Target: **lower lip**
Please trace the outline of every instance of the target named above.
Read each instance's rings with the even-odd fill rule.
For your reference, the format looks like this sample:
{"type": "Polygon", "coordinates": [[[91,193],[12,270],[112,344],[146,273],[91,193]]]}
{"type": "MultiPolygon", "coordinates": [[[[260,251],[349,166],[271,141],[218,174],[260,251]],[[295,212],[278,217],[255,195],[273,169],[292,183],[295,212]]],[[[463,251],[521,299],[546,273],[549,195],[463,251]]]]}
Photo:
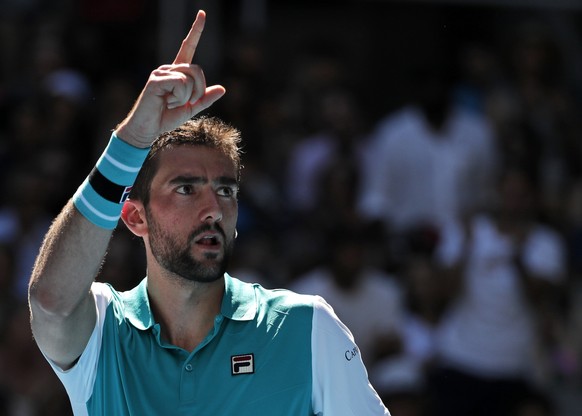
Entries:
{"type": "Polygon", "coordinates": [[[221,245],[220,243],[212,244],[211,245],[201,244],[197,243],[196,246],[200,248],[201,250],[206,251],[220,251],[222,246],[221,245]]]}

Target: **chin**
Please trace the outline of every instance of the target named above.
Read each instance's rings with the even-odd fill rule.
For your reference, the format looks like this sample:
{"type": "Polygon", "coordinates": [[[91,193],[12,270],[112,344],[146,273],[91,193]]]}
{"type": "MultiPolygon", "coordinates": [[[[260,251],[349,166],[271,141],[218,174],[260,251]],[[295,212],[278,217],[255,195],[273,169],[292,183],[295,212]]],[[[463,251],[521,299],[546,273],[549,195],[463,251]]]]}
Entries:
{"type": "Polygon", "coordinates": [[[180,275],[187,280],[202,283],[211,283],[216,281],[223,277],[226,270],[226,263],[223,261],[208,261],[207,259],[204,261],[196,262],[186,271],[180,275]]]}

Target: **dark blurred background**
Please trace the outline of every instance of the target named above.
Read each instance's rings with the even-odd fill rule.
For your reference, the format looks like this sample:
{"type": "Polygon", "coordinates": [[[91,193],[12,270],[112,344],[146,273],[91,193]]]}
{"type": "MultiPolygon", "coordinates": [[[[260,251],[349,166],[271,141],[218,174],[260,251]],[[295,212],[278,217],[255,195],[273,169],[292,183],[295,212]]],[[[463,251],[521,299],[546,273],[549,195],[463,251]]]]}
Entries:
{"type": "MultiPolygon", "coordinates": [[[[153,68],[171,61],[199,8],[209,15],[195,61],[204,68],[208,84],[221,83],[228,93],[206,113],[221,117],[242,130],[245,151],[236,256],[229,272],[240,279],[323,295],[352,330],[363,352],[371,380],[395,416],[504,414],[518,416],[582,416],[582,0],[441,0],[427,1],[209,0],[0,0],[0,415],[31,416],[71,415],[66,393],[35,346],[29,330],[26,288],[31,267],[47,227],[93,166],[118,122],[126,115],[153,68]],[[473,402],[499,403],[499,411],[452,410],[464,395],[473,402]],[[479,347],[465,354],[470,339],[496,340],[479,355],[479,347]],[[441,340],[454,326],[460,334],[460,343],[441,340]],[[489,312],[509,311],[503,320],[489,312]]],[[[141,244],[121,225],[115,234],[99,279],[113,283],[120,291],[131,287],[146,275],[141,244]]]]}

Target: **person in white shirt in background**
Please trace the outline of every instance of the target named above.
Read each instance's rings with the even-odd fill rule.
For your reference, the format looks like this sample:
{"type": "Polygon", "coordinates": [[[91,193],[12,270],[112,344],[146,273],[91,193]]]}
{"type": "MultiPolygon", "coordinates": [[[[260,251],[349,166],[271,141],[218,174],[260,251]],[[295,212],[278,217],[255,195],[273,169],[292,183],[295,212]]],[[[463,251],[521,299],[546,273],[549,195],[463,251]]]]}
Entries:
{"type": "Polygon", "coordinates": [[[438,55],[427,57],[428,61],[416,71],[411,71],[414,82],[411,88],[413,99],[377,122],[366,147],[366,159],[362,189],[359,197],[358,208],[364,218],[380,221],[393,236],[405,238],[409,230],[421,226],[431,227],[438,230],[443,223],[467,214],[480,207],[490,197],[498,159],[495,135],[491,124],[486,117],[456,104],[453,98],[455,79],[448,56],[439,56],[443,53],[440,49],[438,55]]]}
{"type": "Polygon", "coordinates": [[[396,278],[379,269],[369,266],[366,257],[366,246],[371,238],[364,230],[357,230],[346,227],[339,227],[327,233],[328,243],[327,262],[299,276],[289,284],[290,289],[298,293],[318,295],[326,299],[343,322],[350,327],[360,350],[364,361],[371,367],[380,359],[387,355],[396,354],[400,349],[400,333],[402,321],[402,289],[396,278]]]}
{"type": "Polygon", "coordinates": [[[539,358],[555,324],[559,291],[566,274],[566,261],[564,241],[557,231],[537,219],[535,181],[527,171],[514,167],[504,170],[499,183],[499,200],[497,209],[490,213],[475,214],[464,225],[460,222],[450,223],[443,231],[436,255],[441,264],[449,268],[450,276],[458,282],[454,303],[442,319],[437,336],[436,348],[439,368],[434,374],[432,396],[436,416],[495,415],[499,416],[508,415],[523,397],[527,397],[534,385],[541,381],[539,377],[539,358]]]}

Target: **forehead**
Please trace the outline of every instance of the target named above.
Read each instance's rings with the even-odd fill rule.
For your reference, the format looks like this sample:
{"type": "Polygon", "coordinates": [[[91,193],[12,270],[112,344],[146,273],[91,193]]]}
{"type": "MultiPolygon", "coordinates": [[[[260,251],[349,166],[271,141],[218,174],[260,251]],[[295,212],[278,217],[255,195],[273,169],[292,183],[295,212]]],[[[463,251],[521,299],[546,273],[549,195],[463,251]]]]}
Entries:
{"type": "Polygon", "coordinates": [[[188,175],[201,176],[209,178],[222,176],[223,177],[237,177],[236,167],[233,161],[223,153],[217,149],[201,145],[187,145],[168,148],[161,151],[158,156],[158,168],[154,180],[168,180],[177,175],[188,175]]]}

